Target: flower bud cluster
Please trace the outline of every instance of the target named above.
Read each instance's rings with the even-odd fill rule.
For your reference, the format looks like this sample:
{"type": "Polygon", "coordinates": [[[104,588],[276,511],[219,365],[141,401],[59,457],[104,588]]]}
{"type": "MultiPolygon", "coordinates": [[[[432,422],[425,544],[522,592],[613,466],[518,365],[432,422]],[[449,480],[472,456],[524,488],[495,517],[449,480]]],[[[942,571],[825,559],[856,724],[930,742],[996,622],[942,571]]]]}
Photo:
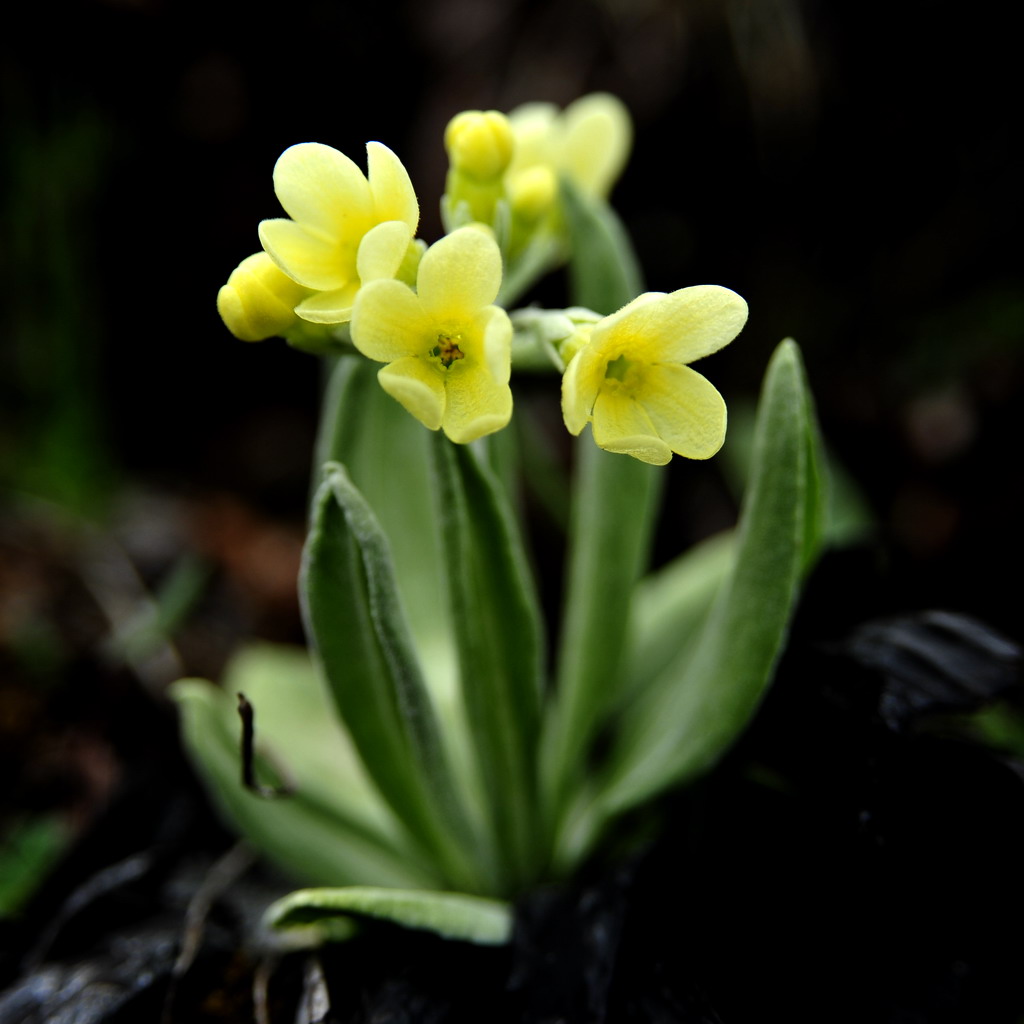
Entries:
{"type": "Polygon", "coordinates": [[[632,132],[628,111],[616,97],[598,92],[576,101],[563,111],[548,103],[525,104],[506,116],[496,111],[464,111],[450,121],[445,134],[449,169],[443,209],[449,229],[472,220],[492,225],[508,259],[514,262],[534,243],[564,242],[564,228],[559,206],[559,180],[568,176],[583,193],[605,200],[623,168],[631,146],[632,132]]]}

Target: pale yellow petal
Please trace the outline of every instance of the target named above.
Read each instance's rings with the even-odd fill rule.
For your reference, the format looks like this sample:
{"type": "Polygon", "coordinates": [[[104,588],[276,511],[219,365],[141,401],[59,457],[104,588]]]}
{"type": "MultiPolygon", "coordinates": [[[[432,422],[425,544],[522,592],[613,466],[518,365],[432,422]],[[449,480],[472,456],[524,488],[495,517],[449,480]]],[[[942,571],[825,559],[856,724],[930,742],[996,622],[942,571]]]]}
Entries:
{"type": "Polygon", "coordinates": [[[562,116],[564,131],[561,167],[588,194],[606,197],[621,174],[629,155],[632,144],[632,124],[628,111],[619,99],[607,93],[595,93],[581,98],[568,106],[562,116]]]}
{"type": "Polygon", "coordinates": [[[445,372],[438,364],[415,356],[408,356],[383,367],[378,373],[378,380],[385,391],[399,402],[413,416],[431,430],[438,430],[446,411],[445,372]]]}
{"type": "Polygon", "coordinates": [[[369,188],[372,194],[374,217],[377,222],[396,220],[401,221],[408,226],[411,235],[415,233],[419,218],[418,202],[408,173],[401,161],[390,149],[378,142],[368,142],[367,149],[369,188]]]}
{"type": "Polygon", "coordinates": [[[491,376],[499,383],[507,383],[510,377],[511,367],[511,346],[513,330],[510,318],[505,310],[496,306],[487,306],[476,316],[471,329],[472,336],[479,340],[479,350],[472,354],[485,363],[491,376]]]}
{"type": "Polygon", "coordinates": [[[666,292],[647,292],[641,294],[615,312],[600,319],[594,328],[592,338],[595,345],[611,359],[623,353],[617,348],[617,342],[632,336],[619,331],[619,325],[624,320],[629,323],[637,309],[666,297],[666,292]]]}
{"type": "Polygon", "coordinates": [[[361,236],[372,222],[373,202],[369,184],[359,167],[345,155],[331,147],[315,143],[303,143],[289,147],[279,158],[274,168],[274,188],[280,202],[291,218],[313,229],[337,238],[361,236]]]}
{"type": "Polygon", "coordinates": [[[398,220],[389,220],[374,227],[362,238],[357,255],[357,271],[360,282],[364,284],[376,279],[389,279],[397,277],[412,240],[412,229],[405,222],[398,220]]]}
{"type": "Polygon", "coordinates": [[[594,440],[602,449],[630,455],[642,461],[657,465],[664,465],[670,461],[672,453],[669,447],[657,434],[656,429],[642,406],[618,390],[602,389],[595,404],[592,419],[594,440]]]}
{"type": "Polygon", "coordinates": [[[369,283],[359,290],[353,310],[350,329],[353,343],[362,353],[377,361],[390,362],[409,356],[425,355],[436,341],[431,322],[424,314],[418,298],[407,285],[395,280],[377,280],[369,283]]]}
{"type": "Polygon", "coordinates": [[[417,291],[425,310],[436,318],[451,321],[469,320],[482,308],[493,303],[500,289],[502,273],[502,260],[497,244],[488,232],[470,226],[458,229],[432,245],[423,256],[418,270],[417,291]]]}
{"type": "Polygon", "coordinates": [[[564,422],[569,432],[575,436],[580,434],[589,419],[595,395],[588,395],[579,385],[579,371],[580,363],[578,356],[570,361],[562,377],[561,394],[561,405],[564,422]]]}
{"type": "Polygon", "coordinates": [[[508,424],[512,413],[512,394],[507,382],[496,380],[485,363],[468,359],[453,364],[446,372],[446,402],[442,424],[446,435],[455,443],[467,443],[503,428],[508,424]]]}
{"type": "Polygon", "coordinates": [[[515,139],[515,149],[509,170],[516,171],[538,164],[546,164],[553,167],[557,161],[561,138],[561,128],[558,116],[558,109],[554,104],[537,102],[520,105],[507,116],[515,139]]]}
{"type": "MultiPolygon", "coordinates": [[[[563,414],[567,400],[576,411],[573,415],[574,423],[582,415],[585,419],[589,419],[605,379],[608,361],[607,355],[591,340],[573,356],[568,365],[565,375],[571,374],[568,385],[563,384],[563,414]],[[569,391],[565,392],[567,386],[569,391]]],[[[579,433],[570,427],[570,432],[579,433]]]]}
{"type": "Polygon", "coordinates": [[[326,324],[346,323],[351,319],[354,302],[359,289],[357,282],[353,282],[343,288],[325,292],[317,292],[309,296],[295,307],[295,313],[304,320],[315,323],[326,324]]]}
{"type": "MultiPolygon", "coordinates": [[[[739,295],[727,288],[711,285],[684,288],[661,297],[657,301],[637,302],[616,314],[613,325],[617,347],[623,344],[632,358],[652,363],[659,362],[688,363],[717,351],[733,340],[745,324],[747,317],[747,304],[739,295]]],[[[595,336],[603,332],[600,324],[595,329],[595,336]]]]}
{"type": "Polygon", "coordinates": [[[717,453],[723,444],[726,432],[727,410],[723,398],[711,383],[700,374],[686,366],[671,364],[648,368],[644,378],[644,388],[640,399],[658,434],[675,453],[691,459],[707,459],[717,453]]]}
{"type": "Polygon", "coordinates": [[[259,227],[259,238],[265,250],[277,266],[292,279],[309,288],[319,290],[331,290],[343,287],[355,278],[355,249],[342,242],[312,231],[290,220],[282,219],[263,220],[259,227]]]}

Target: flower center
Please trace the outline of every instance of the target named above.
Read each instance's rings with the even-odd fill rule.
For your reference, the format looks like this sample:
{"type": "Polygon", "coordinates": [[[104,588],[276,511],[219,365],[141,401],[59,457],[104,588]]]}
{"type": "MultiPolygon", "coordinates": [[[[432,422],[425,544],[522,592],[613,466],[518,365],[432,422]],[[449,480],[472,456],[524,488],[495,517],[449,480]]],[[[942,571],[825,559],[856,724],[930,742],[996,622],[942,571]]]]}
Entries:
{"type": "Polygon", "coordinates": [[[606,366],[605,377],[616,380],[621,382],[625,382],[631,363],[624,355],[620,355],[615,359],[610,361],[606,366]]]}
{"type": "Polygon", "coordinates": [[[453,337],[441,334],[437,339],[437,345],[430,351],[431,355],[439,359],[443,366],[447,369],[454,362],[465,358],[465,353],[460,349],[458,342],[462,339],[457,335],[453,337]]]}
{"type": "Polygon", "coordinates": [[[643,393],[645,387],[646,367],[642,361],[631,359],[624,355],[620,355],[606,363],[605,376],[601,388],[608,394],[618,394],[624,397],[635,399],[643,393]]]}

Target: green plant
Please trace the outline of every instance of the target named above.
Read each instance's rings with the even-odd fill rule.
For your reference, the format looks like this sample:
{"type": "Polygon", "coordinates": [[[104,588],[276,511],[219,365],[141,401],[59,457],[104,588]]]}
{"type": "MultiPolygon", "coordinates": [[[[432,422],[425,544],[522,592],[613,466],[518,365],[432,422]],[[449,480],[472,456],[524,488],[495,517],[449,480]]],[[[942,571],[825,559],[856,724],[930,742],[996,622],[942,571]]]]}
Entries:
{"type": "Polygon", "coordinates": [[[229,328],[248,341],[274,334],[325,356],[330,366],[316,456],[322,475],[314,495],[300,589],[311,655],[258,646],[239,655],[221,689],[195,679],[177,684],[187,744],[226,815],[276,862],[316,888],[302,889],[268,909],[268,922],[318,940],[347,934],[349,917],[376,915],[478,942],[501,943],[510,935],[512,899],[545,879],[568,876],[640,805],[708,770],[748,722],[773,674],[803,578],[822,542],[824,511],[818,435],[797,345],[785,340],[771,358],[761,396],[739,526],[646,575],[663,469],[674,453],[701,459],[715,454],[725,437],[725,404],[713,386],[686,364],[732,341],[746,320],[746,304],[732,291],[711,285],[642,295],[629,239],[605,198],[630,142],[618,102],[599,96],[563,116],[546,107],[507,119],[495,112],[459,114],[446,135],[452,164],[444,206],[448,234],[428,250],[414,239],[418,209],[404,167],[383,145],[370,144],[369,177],[335,150],[309,144],[285,152],[274,180],[291,220],[264,222],[264,253],[245,261],[221,292],[219,306],[229,328]],[[526,465],[556,494],[552,466],[505,427],[512,417],[511,369],[562,374],[562,412],[571,434],[593,433],[578,443],[570,493],[564,611],[552,657],[517,509],[517,483],[526,465]],[[569,263],[573,306],[505,312],[533,280],[565,259],[569,263]],[[256,710],[260,786],[242,785],[233,698],[239,691],[256,710]],[[605,170],[593,179],[580,172],[588,146],[605,170]]]}

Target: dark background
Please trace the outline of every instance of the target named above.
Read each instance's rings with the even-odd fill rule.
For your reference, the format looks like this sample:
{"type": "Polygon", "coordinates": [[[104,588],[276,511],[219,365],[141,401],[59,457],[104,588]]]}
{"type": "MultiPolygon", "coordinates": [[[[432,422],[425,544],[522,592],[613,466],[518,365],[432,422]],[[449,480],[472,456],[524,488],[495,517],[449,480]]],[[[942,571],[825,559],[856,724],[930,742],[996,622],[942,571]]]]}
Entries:
{"type": "Polygon", "coordinates": [[[435,240],[445,163],[441,131],[453,112],[545,99],[563,103],[597,88],[621,95],[636,119],[636,150],[614,197],[655,290],[709,282],[732,286],[749,300],[752,318],[741,339],[706,366],[729,401],[752,400],[771,349],[785,335],[801,342],[828,440],[867,496],[895,558],[910,563],[886,603],[951,603],[1019,632],[1019,607],[1008,607],[992,580],[1015,576],[1021,566],[1018,402],[1021,392],[1020,169],[1009,156],[1018,98],[1015,38],[995,3],[903,2],[880,5],[805,0],[476,2],[235,4],[113,0],[24,6],[25,27],[3,33],[4,215],[0,465],[16,489],[96,512],[126,483],[181,491],[240,495],[259,512],[300,524],[317,392],[316,362],[274,342],[248,347],[227,335],[214,311],[215,291],[240,259],[258,248],[257,221],[279,214],[270,177],[276,155],[295,141],[322,140],[361,160],[366,139],[381,139],[404,158],[421,199],[423,237],[435,240]]]}
{"type": "MultiPolygon", "coordinates": [[[[1006,779],[966,771],[957,759],[890,756],[842,731],[865,720],[814,695],[837,670],[815,661],[799,670],[801,640],[837,639],[863,619],[939,606],[973,615],[1020,642],[1023,496],[1020,480],[1024,313],[1020,244],[1021,171],[1010,150],[1020,130],[1019,38],[994,0],[870,4],[824,0],[427,0],[393,3],[300,2],[285,4],[70,0],[20,6],[0,36],[0,224],[0,482],[7,493],[0,514],[0,827],[57,814],[64,830],[42,853],[72,852],[34,905],[53,910],[76,884],[174,825],[162,802],[184,776],[163,687],[182,672],[214,675],[245,638],[300,639],[295,596],[319,384],[317,360],[274,341],[249,346],[230,337],[215,312],[215,293],[237,262],[258,248],[258,220],[279,214],[270,176],[278,153],[296,141],[324,141],[360,161],[366,140],[381,139],[405,160],[421,201],[423,238],[438,238],[445,122],[458,110],[571,99],[598,88],[618,93],[635,117],[636,148],[614,196],[653,290],[717,282],[749,300],[751,320],[738,341],[702,365],[741,422],[776,343],[788,335],[800,341],[828,445],[862,493],[876,527],[853,553],[826,561],[801,612],[792,653],[748,743],[766,743],[825,810],[794,825],[774,805],[764,814],[710,798],[725,822],[693,863],[748,879],[732,902],[752,951],[734,969],[781,978],[788,946],[767,959],[776,921],[793,912],[786,887],[750,871],[745,851],[760,850],[802,892],[803,950],[817,971],[829,966],[828,927],[852,967],[823,974],[822,988],[906,973],[904,934],[883,917],[911,892],[925,967],[946,978],[945,939],[978,988],[1015,977],[1016,951],[965,955],[961,938],[988,944],[991,921],[1019,864],[1019,796],[1006,779]],[[117,640],[152,593],[179,594],[172,646],[158,632],[136,648],[117,640]],[[865,873],[856,814],[880,806],[889,860],[865,873]],[[848,857],[861,889],[834,874],[848,857]]],[[[704,466],[675,460],[658,551],[665,556],[730,521],[734,505],[722,476],[728,457],[704,466]]],[[[736,939],[713,885],[698,894],[691,953],[731,993],[736,939]]],[[[565,295],[554,280],[539,295],[555,304],[565,295]]],[[[0,984],[17,972],[9,957],[0,984]]]]}

